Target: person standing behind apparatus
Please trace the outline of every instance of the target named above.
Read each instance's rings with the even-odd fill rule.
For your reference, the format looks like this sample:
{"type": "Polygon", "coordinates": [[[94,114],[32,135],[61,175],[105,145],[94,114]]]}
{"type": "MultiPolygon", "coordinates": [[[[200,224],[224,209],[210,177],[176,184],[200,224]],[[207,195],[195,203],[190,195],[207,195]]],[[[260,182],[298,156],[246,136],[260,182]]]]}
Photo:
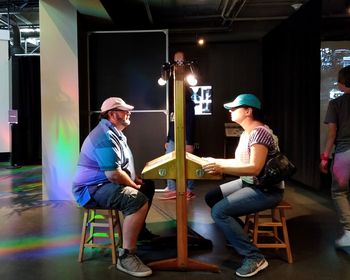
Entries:
{"type": "Polygon", "coordinates": [[[350,167],[350,66],[346,66],[339,71],[338,76],[338,89],[344,93],[343,95],[334,99],[329,102],[327,111],[324,123],[328,125],[328,130],[325,147],[321,156],[320,168],[323,173],[328,173],[328,160],[334,146],[333,162],[331,167],[332,179],[331,193],[340,222],[344,230],[344,232],[340,239],[335,241],[335,246],[338,248],[350,246],[350,214],[349,191],[350,167]]]}
{"type": "MultiPolygon", "coordinates": [[[[186,127],[186,152],[193,153],[194,151],[195,115],[195,104],[191,98],[191,91],[187,85],[185,85],[185,103],[186,117],[185,121],[186,127]]],[[[175,150],[174,129],[174,113],[172,112],[170,116],[169,129],[167,140],[165,145],[166,153],[170,153],[175,150]]],[[[176,199],[176,181],[171,179],[167,179],[167,185],[165,189],[166,192],[159,198],[165,200],[176,199]]],[[[194,180],[187,180],[187,190],[186,195],[187,201],[196,197],[193,191],[194,187],[194,180]]],[[[184,61],[184,52],[176,52],[174,56],[174,62],[179,65],[183,65],[184,61]]]]}
{"type": "Polygon", "coordinates": [[[143,264],[136,254],[136,245],[140,232],[146,230],[145,225],[145,220],[154,195],[155,188],[153,182],[149,180],[143,181],[135,176],[134,162],[131,150],[128,146],[126,138],[122,131],[130,125],[130,112],[134,107],[125,103],[121,98],[115,97],[110,97],[104,101],[101,107],[100,122],[89,134],[86,138],[82,146],[72,190],[76,200],[82,207],[98,207],[104,209],[116,209],[122,212],[124,216],[123,227],[122,226],[123,235],[122,248],[118,248],[118,257],[117,268],[124,272],[137,277],[144,277],[152,274],[152,270],[147,266],[143,264]]]}
{"type": "Polygon", "coordinates": [[[258,176],[262,171],[268,156],[275,154],[279,150],[277,137],[272,132],[262,121],[261,106],[260,100],[254,94],[240,94],[232,102],[224,104],[224,107],[230,111],[232,121],[241,125],[244,130],[240,137],[238,145],[235,152],[235,158],[227,159],[204,158],[209,162],[203,166],[204,171],[213,174],[227,174],[241,177],[240,178],[223,184],[208,192],[205,197],[205,201],[211,209],[212,218],[223,232],[226,238],[231,245],[244,259],[241,266],[236,271],[236,275],[243,277],[250,277],[269,266],[262,252],[251,242],[249,236],[243,231],[242,222],[238,217],[275,207],[283,199],[284,187],[284,182],[269,186],[263,186],[259,184],[258,176]]]}

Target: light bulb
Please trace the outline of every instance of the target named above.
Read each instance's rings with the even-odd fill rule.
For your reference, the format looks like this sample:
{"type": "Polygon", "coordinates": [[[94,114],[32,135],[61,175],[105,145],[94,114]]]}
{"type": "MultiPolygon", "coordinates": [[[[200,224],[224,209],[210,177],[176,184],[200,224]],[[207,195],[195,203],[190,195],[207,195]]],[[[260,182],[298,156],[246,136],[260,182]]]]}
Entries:
{"type": "Polygon", "coordinates": [[[162,77],[158,79],[158,83],[160,86],[164,86],[167,82],[168,81],[164,80],[162,77]]]}
{"type": "Polygon", "coordinates": [[[199,44],[197,45],[203,46],[205,44],[205,40],[203,38],[199,38],[197,42],[199,44]]]}
{"type": "Polygon", "coordinates": [[[186,78],[187,81],[189,85],[193,86],[197,85],[197,81],[198,82],[196,78],[193,74],[189,74],[186,78]]]}

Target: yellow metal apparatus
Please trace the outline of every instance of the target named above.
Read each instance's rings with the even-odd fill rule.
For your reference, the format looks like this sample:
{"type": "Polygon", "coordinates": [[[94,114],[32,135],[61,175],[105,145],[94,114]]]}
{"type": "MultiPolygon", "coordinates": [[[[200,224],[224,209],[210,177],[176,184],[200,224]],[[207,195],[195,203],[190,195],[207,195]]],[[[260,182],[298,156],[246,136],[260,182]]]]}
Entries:
{"type": "Polygon", "coordinates": [[[175,151],[155,159],[147,163],[142,172],[142,178],[153,179],[176,179],[176,210],[177,232],[177,258],[158,261],[148,264],[152,269],[175,270],[202,270],[218,272],[219,268],[215,265],[205,263],[188,258],[188,224],[186,189],[186,179],[220,179],[222,176],[214,176],[204,173],[202,167],[204,160],[192,154],[185,152],[185,132],[185,106],[184,77],[185,71],[183,63],[182,65],[174,65],[173,73],[174,81],[174,102],[175,124],[175,151]]]}
{"type": "MultiPolygon", "coordinates": [[[[176,179],[176,161],[175,150],[174,152],[166,154],[146,163],[146,164],[142,172],[142,178],[147,179],[176,179]]],[[[199,157],[190,153],[186,152],[186,179],[195,180],[217,180],[222,179],[222,175],[212,175],[203,171],[202,166],[206,161],[199,157]]]]}

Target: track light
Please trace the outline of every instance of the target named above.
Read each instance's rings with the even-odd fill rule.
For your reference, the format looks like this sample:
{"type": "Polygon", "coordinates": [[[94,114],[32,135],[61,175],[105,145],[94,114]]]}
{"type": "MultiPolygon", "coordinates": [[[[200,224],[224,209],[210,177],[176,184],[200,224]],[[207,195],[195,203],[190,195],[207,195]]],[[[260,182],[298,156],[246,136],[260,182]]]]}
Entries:
{"type": "Polygon", "coordinates": [[[291,7],[295,10],[299,10],[299,8],[304,4],[300,3],[294,3],[296,4],[292,4],[291,7]]]}
{"type": "Polygon", "coordinates": [[[198,82],[195,75],[193,70],[192,67],[192,63],[189,64],[190,73],[186,76],[186,80],[187,82],[190,86],[194,86],[197,85],[197,81],[198,82]]]}
{"type": "Polygon", "coordinates": [[[190,86],[194,86],[197,85],[197,81],[198,82],[195,76],[193,75],[195,74],[190,73],[192,74],[189,74],[186,76],[186,80],[190,86]]]}
{"type": "Polygon", "coordinates": [[[158,83],[160,86],[164,86],[167,82],[168,81],[164,80],[161,76],[158,80],[158,83]]]}
{"type": "Polygon", "coordinates": [[[200,37],[199,39],[198,37],[197,43],[199,46],[203,46],[205,43],[205,39],[200,37]]]}
{"type": "Polygon", "coordinates": [[[158,84],[161,86],[164,86],[166,84],[170,77],[171,67],[172,65],[168,62],[167,62],[163,64],[161,68],[161,76],[158,80],[158,84]]]}
{"type": "Polygon", "coordinates": [[[172,74],[173,69],[174,65],[179,66],[184,66],[187,73],[186,77],[185,78],[186,82],[191,86],[193,86],[197,85],[197,81],[198,82],[192,68],[193,61],[176,61],[172,64],[168,62],[164,63],[161,68],[161,76],[158,80],[158,84],[163,87],[167,82],[172,74]]]}

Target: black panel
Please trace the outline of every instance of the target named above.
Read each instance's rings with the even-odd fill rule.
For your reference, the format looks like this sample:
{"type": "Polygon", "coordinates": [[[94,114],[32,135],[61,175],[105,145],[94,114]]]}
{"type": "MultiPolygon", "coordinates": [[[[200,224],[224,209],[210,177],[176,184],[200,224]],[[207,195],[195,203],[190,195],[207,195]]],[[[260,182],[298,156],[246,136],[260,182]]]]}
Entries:
{"type": "Polygon", "coordinates": [[[166,60],[166,34],[163,32],[141,32],[123,33],[114,32],[110,33],[91,33],[89,39],[89,60],[90,82],[90,111],[98,111],[103,101],[110,96],[118,96],[123,98],[126,102],[135,106],[135,110],[149,110],[166,109],[166,96],[165,87],[158,86],[157,81],[160,75],[161,66],[166,60]]]}
{"type": "Polygon", "coordinates": [[[41,164],[41,160],[42,156],[41,151],[41,103],[40,80],[40,56],[14,56],[12,59],[12,109],[18,110],[18,124],[12,124],[12,142],[11,165],[22,165],[41,164]]]}
{"type": "Polygon", "coordinates": [[[146,162],[147,162],[164,154],[165,152],[164,146],[166,139],[166,123],[167,119],[164,113],[158,112],[160,113],[133,113],[131,116],[131,125],[123,131],[128,139],[128,143],[133,153],[135,164],[136,173],[140,174],[146,162]]]}
{"type": "MultiPolygon", "coordinates": [[[[98,123],[98,113],[92,113],[99,110],[103,101],[110,96],[117,96],[123,98],[126,102],[135,106],[135,110],[166,110],[166,87],[160,87],[157,82],[160,75],[160,70],[166,59],[167,42],[166,33],[159,31],[155,32],[136,32],[126,33],[122,32],[100,33],[91,33],[89,39],[89,60],[90,94],[90,112],[92,112],[90,119],[91,129],[98,123]]],[[[165,154],[164,146],[166,139],[166,132],[167,120],[165,112],[134,112],[131,116],[131,125],[123,131],[128,138],[128,142],[134,156],[136,173],[140,174],[146,162],[165,154]]]]}
{"type": "MultiPolygon", "coordinates": [[[[135,164],[135,168],[138,175],[140,174],[146,162],[147,162],[164,154],[165,150],[164,145],[166,141],[166,133],[167,119],[165,113],[161,112],[133,112],[130,118],[131,122],[130,126],[126,128],[123,132],[126,136],[128,140],[128,143],[133,153],[135,164]]],[[[99,118],[98,112],[91,115],[91,123],[92,128],[98,124],[99,118]]]]}
{"type": "Polygon", "coordinates": [[[320,1],[314,0],[302,6],[299,11],[265,37],[263,41],[263,70],[264,92],[262,102],[270,120],[269,124],[279,138],[280,149],[289,156],[299,170],[292,178],[305,185],[316,189],[320,188],[319,154],[320,139],[320,36],[321,8],[320,1]]]}

